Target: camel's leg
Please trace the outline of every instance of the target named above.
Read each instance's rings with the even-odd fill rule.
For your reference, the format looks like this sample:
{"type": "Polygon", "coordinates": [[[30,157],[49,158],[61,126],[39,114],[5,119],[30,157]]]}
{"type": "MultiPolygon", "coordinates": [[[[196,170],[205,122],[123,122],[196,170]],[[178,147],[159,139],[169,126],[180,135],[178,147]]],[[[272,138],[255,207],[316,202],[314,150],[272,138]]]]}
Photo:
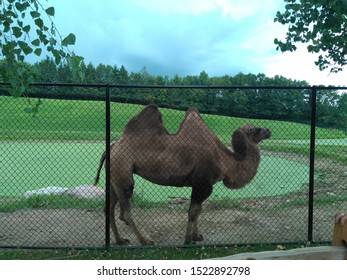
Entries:
{"type": "Polygon", "coordinates": [[[133,184],[129,187],[124,189],[119,189],[118,191],[118,195],[120,206],[120,219],[124,221],[126,225],[130,227],[142,245],[152,245],[153,241],[149,239],[141,233],[135,224],[132,217],[131,210],[131,205],[130,200],[133,193],[133,184]]]}
{"type": "Polygon", "coordinates": [[[202,234],[199,234],[198,227],[198,218],[200,214],[202,209],[202,205],[201,204],[197,207],[196,211],[197,211],[196,217],[193,222],[192,231],[192,241],[203,241],[203,237],[202,234]]]}
{"type": "Polygon", "coordinates": [[[113,189],[111,187],[110,194],[110,213],[109,211],[110,217],[110,226],[114,234],[116,240],[116,244],[119,245],[125,245],[129,244],[129,240],[127,239],[122,238],[119,233],[116,225],[115,216],[115,207],[117,203],[118,199],[113,189]]]}
{"type": "Polygon", "coordinates": [[[188,221],[185,238],[185,244],[190,244],[195,241],[201,241],[203,240],[203,236],[198,232],[198,218],[200,214],[202,209],[202,205],[203,201],[207,199],[212,192],[212,186],[209,185],[204,187],[201,185],[198,187],[193,187],[192,192],[190,205],[188,213],[188,221]]]}
{"type": "Polygon", "coordinates": [[[200,203],[191,202],[188,213],[188,221],[185,238],[185,244],[190,244],[195,241],[200,241],[204,240],[202,235],[198,233],[198,227],[197,223],[198,217],[201,212],[202,207],[200,203]]]}

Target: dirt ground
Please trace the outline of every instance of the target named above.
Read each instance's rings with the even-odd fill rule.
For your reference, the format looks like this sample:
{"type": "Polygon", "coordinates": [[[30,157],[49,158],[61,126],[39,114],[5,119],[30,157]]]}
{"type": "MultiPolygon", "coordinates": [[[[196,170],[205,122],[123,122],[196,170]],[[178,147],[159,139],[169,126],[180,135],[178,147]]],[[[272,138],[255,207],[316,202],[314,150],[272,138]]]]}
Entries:
{"type": "MultiPolygon", "coordinates": [[[[231,244],[303,242],[307,241],[308,215],[307,205],[294,203],[297,198],[307,199],[307,187],[300,192],[278,197],[239,200],[237,204],[229,205],[219,205],[211,201],[206,201],[199,222],[199,228],[204,237],[202,244],[231,244]]],[[[105,243],[105,218],[102,210],[80,209],[44,209],[30,210],[26,209],[10,213],[0,213],[0,247],[102,247],[105,243]]],[[[331,196],[331,203],[318,203],[314,208],[313,241],[327,241],[332,239],[333,221],[334,212],[347,209],[346,201],[338,202],[338,196],[347,193],[347,166],[331,160],[317,160],[315,170],[317,170],[315,188],[315,198],[331,196]]],[[[133,212],[134,218],[140,228],[158,245],[182,245],[186,226],[188,201],[173,201],[160,209],[142,209],[134,207],[133,212]]],[[[122,222],[118,220],[119,229],[124,237],[130,239],[132,245],[140,245],[133,234],[122,222]]],[[[307,163],[307,159],[299,156],[283,154],[276,155],[307,163]]],[[[111,232],[111,243],[115,241],[111,232]]]]}

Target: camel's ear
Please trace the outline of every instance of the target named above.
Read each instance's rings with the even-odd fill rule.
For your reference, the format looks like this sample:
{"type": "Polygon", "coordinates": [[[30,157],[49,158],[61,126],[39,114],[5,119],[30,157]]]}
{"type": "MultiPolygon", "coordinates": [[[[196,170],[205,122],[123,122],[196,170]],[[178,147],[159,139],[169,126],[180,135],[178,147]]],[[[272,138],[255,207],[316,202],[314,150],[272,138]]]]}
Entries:
{"type": "Polygon", "coordinates": [[[246,143],[246,139],[247,137],[242,131],[238,130],[237,130],[233,133],[232,140],[232,145],[234,152],[239,154],[242,155],[246,154],[247,147],[246,143]]]}

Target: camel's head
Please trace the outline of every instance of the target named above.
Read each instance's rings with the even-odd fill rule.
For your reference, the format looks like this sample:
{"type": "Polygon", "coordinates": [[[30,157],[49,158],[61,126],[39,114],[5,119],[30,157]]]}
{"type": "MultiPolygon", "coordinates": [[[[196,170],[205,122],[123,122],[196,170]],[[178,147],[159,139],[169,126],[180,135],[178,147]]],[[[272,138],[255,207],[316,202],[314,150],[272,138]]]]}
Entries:
{"type": "Polygon", "coordinates": [[[252,141],[256,143],[258,143],[263,140],[271,137],[271,132],[268,128],[264,128],[258,127],[248,124],[247,124],[238,128],[238,130],[242,132],[252,141]]]}

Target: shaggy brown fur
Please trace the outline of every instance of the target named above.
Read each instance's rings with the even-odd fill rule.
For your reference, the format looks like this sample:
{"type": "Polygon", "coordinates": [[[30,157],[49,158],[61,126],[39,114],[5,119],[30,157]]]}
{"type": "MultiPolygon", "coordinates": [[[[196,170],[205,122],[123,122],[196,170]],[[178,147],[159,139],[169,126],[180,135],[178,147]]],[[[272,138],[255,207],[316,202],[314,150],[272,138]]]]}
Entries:
{"type": "Polygon", "coordinates": [[[347,261],[347,216],[346,212],[339,212],[335,214],[335,223],[333,233],[333,240],[332,245],[335,246],[344,246],[346,249],[346,251],[343,259],[347,261]]]}
{"type": "MultiPolygon", "coordinates": [[[[213,185],[217,182],[222,180],[225,186],[230,189],[241,188],[251,181],[256,174],[260,158],[260,152],[257,144],[262,140],[271,137],[270,129],[255,127],[251,125],[245,125],[237,129],[232,136],[232,144],[234,152],[230,151],[215,135],[207,126],[196,109],[192,108],[187,111],[177,133],[171,135],[163,124],[161,114],[156,105],[148,105],[140,113],[128,122],[120,139],[112,144],[110,157],[111,181],[110,204],[111,226],[115,236],[117,244],[127,244],[129,240],[121,238],[117,229],[114,214],[115,205],[119,200],[120,206],[120,218],[133,230],[142,245],[154,243],[139,231],[132,218],[130,201],[134,188],[133,174],[136,174],[156,184],[167,186],[188,186],[192,188],[190,207],[188,213],[188,223],[185,236],[185,243],[189,244],[195,241],[203,240],[202,235],[198,233],[197,220],[202,208],[202,202],[208,198],[212,192],[213,185]]],[[[101,158],[95,184],[98,183],[100,173],[105,157],[105,152],[101,158]]]]}

